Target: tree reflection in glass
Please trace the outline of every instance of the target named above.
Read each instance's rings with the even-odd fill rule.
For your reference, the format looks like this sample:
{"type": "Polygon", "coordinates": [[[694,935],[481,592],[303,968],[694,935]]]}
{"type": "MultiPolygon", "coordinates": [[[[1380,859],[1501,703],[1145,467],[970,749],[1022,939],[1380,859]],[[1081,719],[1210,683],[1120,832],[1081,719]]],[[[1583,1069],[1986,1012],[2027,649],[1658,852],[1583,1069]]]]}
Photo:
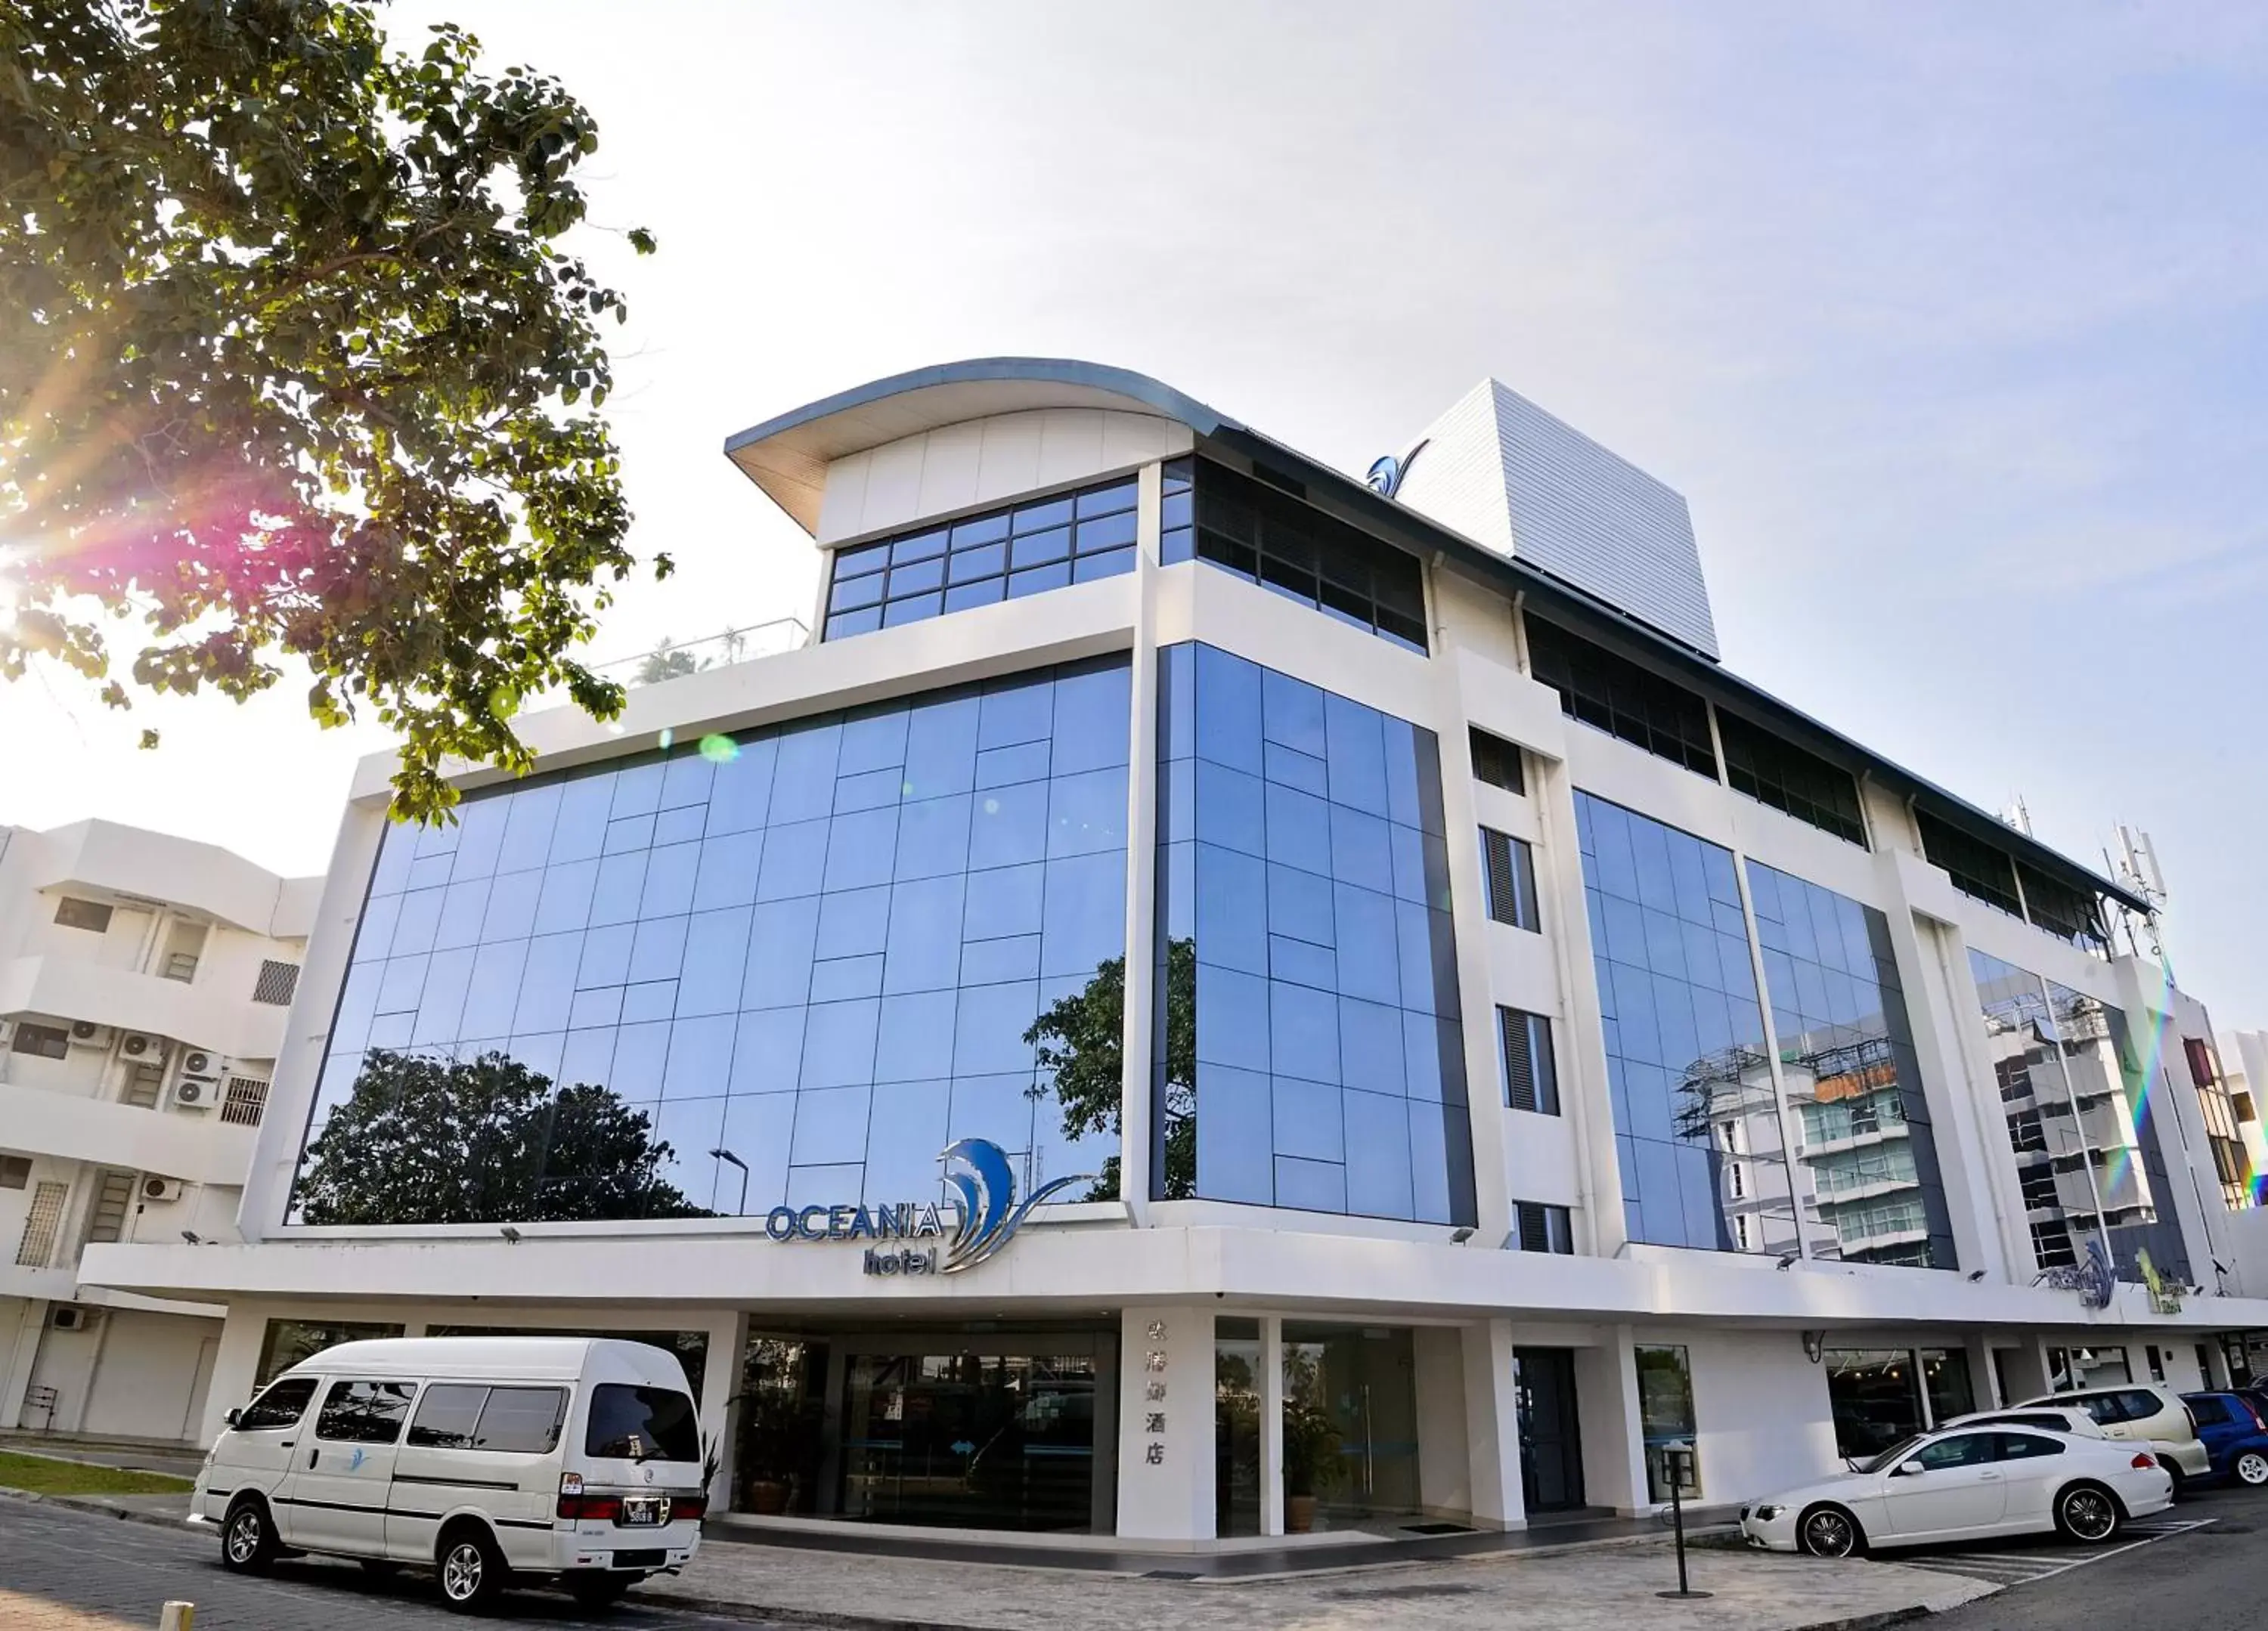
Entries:
{"type": "MultiPolygon", "coordinates": [[[[1124,959],[1116,957],[1102,963],[1084,988],[1059,999],[1039,1017],[1022,1040],[1036,1047],[1042,1076],[1030,1091],[1036,1100],[1053,1095],[1059,1105],[1064,1136],[1074,1141],[1103,1132],[1115,1140],[1123,1136],[1124,959]]],[[[1160,1198],[1186,1199],[1196,1194],[1197,1150],[1195,1033],[1196,959],[1194,942],[1185,937],[1169,941],[1166,975],[1166,1032],[1160,1069],[1164,1083],[1160,1198]]],[[[1121,1157],[1115,1153],[1107,1157],[1084,1200],[1113,1200],[1121,1196],[1121,1157]]]]}

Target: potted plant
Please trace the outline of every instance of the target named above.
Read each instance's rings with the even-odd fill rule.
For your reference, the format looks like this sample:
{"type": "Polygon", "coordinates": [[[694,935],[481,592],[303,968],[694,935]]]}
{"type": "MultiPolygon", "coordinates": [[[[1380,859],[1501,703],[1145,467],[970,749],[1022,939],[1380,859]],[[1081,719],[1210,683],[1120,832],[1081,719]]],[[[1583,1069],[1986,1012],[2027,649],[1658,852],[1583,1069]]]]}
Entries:
{"type": "Polygon", "coordinates": [[[1305,1533],[1312,1532],[1319,1497],[1336,1488],[1345,1471],[1341,1453],[1342,1437],[1336,1419],[1326,1405],[1289,1391],[1283,1405],[1283,1467],[1285,1495],[1285,1512],[1286,1532],[1305,1533]]]}

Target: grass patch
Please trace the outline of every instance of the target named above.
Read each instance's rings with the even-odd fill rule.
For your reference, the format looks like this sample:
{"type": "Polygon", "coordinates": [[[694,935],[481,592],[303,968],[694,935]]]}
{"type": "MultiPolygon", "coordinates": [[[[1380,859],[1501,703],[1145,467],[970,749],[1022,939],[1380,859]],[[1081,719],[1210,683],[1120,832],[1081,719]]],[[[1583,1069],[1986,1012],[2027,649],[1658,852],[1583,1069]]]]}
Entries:
{"type": "Polygon", "coordinates": [[[186,1493],[195,1488],[190,1480],[159,1473],[125,1470],[0,1451],[0,1487],[47,1495],[129,1495],[186,1493]]]}

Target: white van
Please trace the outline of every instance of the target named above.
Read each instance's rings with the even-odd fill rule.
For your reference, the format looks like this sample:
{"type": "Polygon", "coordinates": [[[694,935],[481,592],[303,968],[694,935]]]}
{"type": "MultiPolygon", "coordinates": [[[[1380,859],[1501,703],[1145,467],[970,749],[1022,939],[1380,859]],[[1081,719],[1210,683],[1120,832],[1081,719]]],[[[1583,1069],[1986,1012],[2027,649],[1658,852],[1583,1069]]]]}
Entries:
{"type": "Polygon", "coordinates": [[[555,1579],[587,1607],[610,1603],[650,1573],[681,1567],[696,1552],[707,1496],[695,1403],[676,1358],[649,1344],[610,1339],[506,1337],[366,1340],[335,1345],[284,1372],[227,1420],[195,1483],[190,1523],[219,1524],[223,1564],[234,1571],[261,1572],[278,1556],[313,1554],[354,1558],[374,1569],[431,1566],[450,1607],[480,1611],[515,1580],[555,1579]]]}

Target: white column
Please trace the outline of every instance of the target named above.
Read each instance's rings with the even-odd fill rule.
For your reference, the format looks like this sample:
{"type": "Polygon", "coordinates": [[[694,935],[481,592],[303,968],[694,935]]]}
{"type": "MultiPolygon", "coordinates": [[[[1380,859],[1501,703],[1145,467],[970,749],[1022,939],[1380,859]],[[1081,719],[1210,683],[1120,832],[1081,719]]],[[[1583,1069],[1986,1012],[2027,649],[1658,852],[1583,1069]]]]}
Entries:
{"type": "Polygon", "coordinates": [[[1157,562],[1162,499],[1162,467],[1152,463],[1140,471],[1138,488],[1138,611],[1131,660],[1125,949],[1123,982],[1121,1195],[1136,1226],[1146,1224],[1152,1182],[1154,964],[1158,762],[1158,658],[1156,624],[1157,562]]]}
{"type": "Polygon", "coordinates": [[[1260,1471],[1261,1534],[1278,1537],[1285,1532],[1283,1471],[1284,1453],[1283,1320],[1270,1315],[1261,1320],[1261,1373],[1259,1378],[1261,1442],[1260,1471]]]}
{"type": "Polygon", "coordinates": [[[1476,1526],[1515,1531],[1527,1527],[1521,1462],[1513,1332],[1509,1319],[1492,1319],[1466,1326],[1462,1332],[1464,1410],[1469,1450],[1471,1515],[1476,1526]]]}
{"type": "Polygon", "coordinates": [[[728,1507],[734,1452],[733,1418],[728,1404],[739,1389],[748,1321],[745,1313],[726,1311],[707,1322],[708,1350],[702,1395],[697,1402],[701,1438],[714,1451],[717,1473],[708,1491],[713,1510],[728,1507]]]}
{"type": "Polygon", "coordinates": [[[19,1318],[4,1348],[0,1348],[0,1427],[16,1428],[26,1425],[22,1419],[23,1401],[30,1385],[50,1304],[43,1299],[26,1299],[16,1304],[19,1318]]]}
{"type": "Polygon", "coordinates": [[[1117,1533],[1124,1538],[1197,1544],[1215,1536],[1213,1310],[1208,1305],[1126,1309],[1122,1326],[1117,1533]]]}
{"type": "Polygon", "coordinates": [[[1575,1368],[1587,1503],[1609,1507],[1626,1517],[1651,1510],[1645,1466],[1642,1422],[1634,1360],[1632,1329],[1625,1325],[1603,1328],[1602,1345],[1577,1350],[1575,1368]]]}
{"type": "Polygon", "coordinates": [[[210,1447],[220,1432],[225,1413],[251,1400],[255,1385],[260,1353],[269,1311],[263,1306],[231,1304],[225,1319],[196,1442],[210,1447]]]}

